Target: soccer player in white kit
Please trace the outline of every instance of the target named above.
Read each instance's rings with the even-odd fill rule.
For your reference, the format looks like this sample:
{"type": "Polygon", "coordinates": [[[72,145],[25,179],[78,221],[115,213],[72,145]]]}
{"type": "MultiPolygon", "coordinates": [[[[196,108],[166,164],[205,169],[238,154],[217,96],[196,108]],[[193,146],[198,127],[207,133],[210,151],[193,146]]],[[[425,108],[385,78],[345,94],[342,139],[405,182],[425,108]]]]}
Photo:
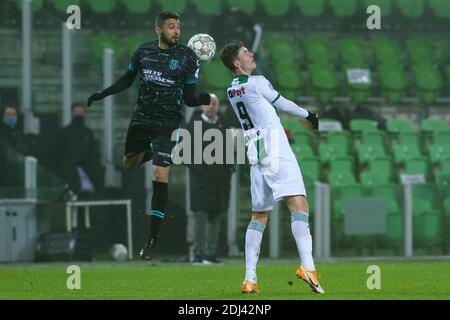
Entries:
{"type": "Polygon", "coordinates": [[[258,260],[263,233],[275,201],[283,199],[286,203],[291,213],[291,228],[297,247],[301,264],[296,272],[297,277],[308,283],[314,293],[325,293],[319,283],[319,273],[316,271],[312,255],[312,238],[310,233],[308,220],[309,210],[303,178],[298,164],[277,114],[277,109],[308,120],[312,123],[313,129],[318,130],[318,115],[307,111],[279,94],[265,77],[251,75],[256,66],[253,54],[239,41],[233,41],[224,46],[221,53],[221,59],[225,66],[231,70],[235,76],[230,87],[227,92],[230,103],[243,129],[250,165],[252,208],[252,219],[247,228],[245,240],[246,272],[245,279],[242,286],[242,293],[259,293],[257,282],[256,267],[258,260]]]}

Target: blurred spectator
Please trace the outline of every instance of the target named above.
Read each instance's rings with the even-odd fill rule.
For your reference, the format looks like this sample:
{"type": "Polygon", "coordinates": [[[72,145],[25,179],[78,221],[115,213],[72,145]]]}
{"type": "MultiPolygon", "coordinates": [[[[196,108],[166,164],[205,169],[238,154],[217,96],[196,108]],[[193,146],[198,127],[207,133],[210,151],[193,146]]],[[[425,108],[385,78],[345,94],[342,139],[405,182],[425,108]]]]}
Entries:
{"type": "Polygon", "coordinates": [[[366,119],[375,121],[377,124],[378,129],[383,130],[387,129],[386,128],[386,122],[387,120],[379,113],[367,107],[361,106],[362,105],[357,105],[357,106],[353,111],[350,116],[350,120],[355,119],[366,119]]]}
{"type": "Polygon", "coordinates": [[[12,148],[18,152],[22,154],[27,154],[27,149],[25,139],[25,137],[18,127],[18,116],[16,107],[8,105],[2,111],[2,120],[0,124],[0,139],[3,143],[12,148]]]}
{"type": "Polygon", "coordinates": [[[77,194],[79,198],[92,198],[93,194],[101,187],[101,171],[99,147],[98,141],[95,138],[93,130],[85,126],[85,108],[83,104],[75,102],[72,106],[72,120],[70,124],[62,128],[57,136],[56,151],[56,163],[60,176],[68,183],[70,188],[77,194]]]}
{"type": "MultiPolygon", "coordinates": [[[[228,209],[230,190],[231,175],[234,169],[234,165],[220,164],[205,164],[203,159],[202,164],[194,164],[188,165],[190,177],[190,191],[191,211],[193,211],[193,216],[188,216],[188,243],[191,238],[193,243],[191,248],[194,254],[192,262],[205,264],[220,263],[217,258],[220,226],[225,213],[228,209]]],[[[227,125],[225,118],[218,113],[219,105],[219,101],[215,95],[211,95],[211,101],[210,105],[202,106],[202,111],[198,110],[192,116],[186,128],[191,134],[194,142],[194,121],[200,121],[202,125],[202,130],[203,134],[209,129],[217,129],[221,131],[224,138],[223,153],[225,160],[225,132],[227,125]]],[[[202,152],[211,141],[203,142],[202,148],[202,152]]]]}
{"type": "Polygon", "coordinates": [[[254,53],[256,53],[259,46],[259,43],[262,32],[262,27],[254,21],[253,17],[246,13],[233,7],[220,12],[216,18],[212,20],[209,30],[210,34],[212,35],[216,42],[218,49],[222,48],[225,44],[232,40],[240,39],[254,53]]]}

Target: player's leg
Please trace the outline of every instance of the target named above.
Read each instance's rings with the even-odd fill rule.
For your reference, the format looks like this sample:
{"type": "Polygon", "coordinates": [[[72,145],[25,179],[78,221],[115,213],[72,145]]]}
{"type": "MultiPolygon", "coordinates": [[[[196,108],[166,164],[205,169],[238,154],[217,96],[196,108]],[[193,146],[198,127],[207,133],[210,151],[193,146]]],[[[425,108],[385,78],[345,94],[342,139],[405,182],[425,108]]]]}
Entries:
{"type": "Polygon", "coordinates": [[[245,250],[246,270],[245,279],[242,288],[242,293],[259,293],[259,290],[257,286],[257,275],[256,270],[259,257],[262,240],[265,228],[267,224],[270,211],[263,211],[259,212],[252,212],[252,218],[247,228],[245,239],[245,250]]]}
{"type": "Polygon", "coordinates": [[[264,180],[264,179],[259,166],[254,165],[250,167],[252,206],[252,218],[247,228],[245,239],[245,248],[246,270],[245,279],[242,288],[242,293],[258,293],[256,269],[259,257],[260,249],[264,231],[267,224],[269,214],[273,207],[274,203],[271,190],[264,180]]]}
{"type": "Polygon", "coordinates": [[[151,205],[151,209],[149,213],[150,219],[150,232],[146,243],[140,254],[142,259],[146,260],[150,260],[154,257],[158,245],[161,226],[163,221],[167,219],[166,208],[168,200],[168,185],[169,171],[170,167],[163,167],[155,164],[155,159],[152,167],[153,175],[153,187],[151,205]]]}
{"type": "Polygon", "coordinates": [[[168,186],[170,166],[172,164],[171,153],[176,141],[171,141],[171,132],[173,131],[167,129],[163,131],[152,140],[153,156],[153,164],[152,169],[153,177],[153,188],[151,204],[151,209],[149,213],[151,221],[148,239],[144,247],[141,251],[141,258],[145,260],[151,260],[156,253],[159,240],[159,236],[162,223],[168,218],[166,208],[168,201],[168,186]]]}
{"type": "Polygon", "coordinates": [[[324,293],[324,290],[320,286],[319,281],[319,274],[316,270],[312,254],[312,238],[309,225],[309,206],[306,197],[302,195],[295,195],[291,196],[285,196],[284,199],[288,207],[291,214],[291,228],[292,234],[295,240],[298,251],[300,257],[301,265],[296,271],[297,276],[308,283],[313,291],[319,293],[324,293]]]}

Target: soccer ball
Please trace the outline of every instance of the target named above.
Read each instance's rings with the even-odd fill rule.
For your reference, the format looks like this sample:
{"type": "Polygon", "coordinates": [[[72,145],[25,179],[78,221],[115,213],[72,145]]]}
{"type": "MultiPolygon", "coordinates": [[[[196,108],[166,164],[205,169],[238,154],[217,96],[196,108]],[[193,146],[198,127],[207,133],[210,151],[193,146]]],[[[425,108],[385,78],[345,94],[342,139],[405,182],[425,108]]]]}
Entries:
{"type": "Polygon", "coordinates": [[[128,255],[128,251],[126,247],[122,244],[115,244],[111,247],[110,252],[110,254],[113,259],[117,261],[122,261],[126,260],[128,255]]]}
{"type": "Polygon", "coordinates": [[[199,60],[204,62],[212,59],[215,54],[216,48],[216,44],[214,40],[210,35],[206,34],[197,34],[192,36],[188,42],[187,46],[193,50],[196,54],[198,56],[199,60]]]}

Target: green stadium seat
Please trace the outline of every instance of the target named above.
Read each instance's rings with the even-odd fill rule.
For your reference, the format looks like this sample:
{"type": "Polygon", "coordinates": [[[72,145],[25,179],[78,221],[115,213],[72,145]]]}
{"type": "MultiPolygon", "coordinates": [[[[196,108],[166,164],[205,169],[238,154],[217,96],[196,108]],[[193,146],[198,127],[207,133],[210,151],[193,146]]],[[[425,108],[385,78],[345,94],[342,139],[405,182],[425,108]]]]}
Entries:
{"type": "Polygon", "coordinates": [[[444,210],[444,215],[446,219],[449,219],[450,217],[450,198],[448,198],[444,200],[444,206],[443,204],[444,210]]]}
{"type": "Polygon", "coordinates": [[[323,38],[313,37],[309,37],[304,39],[303,44],[306,57],[308,64],[314,63],[325,64],[331,63],[332,58],[331,57],[331,51],[329,45],[323,38]]]}
{"type": "Polygon", "coordinates": [[[329,162],[337,157],[343,156],[347,156],[347,153],[344,146],[328,144],[329,143],[323,143],[319,144],[319,156],[322,163],[325,164],[329,163],[329,162]]]}
{"type": "Polygon", "coordinates": [[[387,131],[391,134],[398,134],[402,132],[414,132],[411,122],[408,120],[393,119],[389,119],[387,122],[386,127],[387,131]]]}
{"type": "Polygon", "coordinates": [[[304,16],[309,17],[318,17],[322,15],[324,10],[325,3],[324,0],[295,0],[298,7],[299,7],[300,11],[304,16]]]}
{"type": "Polygon", "coordinates": [[[406,42],[406,45],[410,59],[411,63],[415,65],[424,63],[435,64],[435,50],[430,42],[426,40],[422,39],[411,39],[406,42]]]}
{"type": "Polygon", "coordinates": [[[167,10],[179,13],[179,14],[183,13],[186,8],[187,2],[186,0],[156,0],[160,6],[160,10],[167,10]]]}
{"type": "Polygon", "coordinates": [[[431,171],[430,170],[430,164],[427,158],[422,156],[423,157],[412,157],[406,160],[405,159],[404,168],[404,173],[407,174],[420,174],[424,176],[426,180],[430,180],[431,171]]]}
{"type": "Polygon", "coordinates": [[[441,75],[436,65],[431,65],[427,63],[424,63],[416,65],[412,68],[414,74],[417,90],[417,95],[426,103],[434,103],[439,95],[441,90],[443,86],[443,80],[441,75]]]}
{"type": "Polygon", "coordinates": [[[356,12],[358,8],[356,0],[333,0],[335,1],[330,1],[330,5],[333,11],[334,15],[338,16],[339,17],[348,17],[353,16],[356,12]]]}
{"type": "Polygon", "coordinates": [[[347,153],[349,153],[352,151],[351,148],[351,137],[349,132],[345,131],[339,131],[337,132],[331,132],[326,135],[326,143],[330,144],[331,145],[339,145],[344,147],[347,153]]]}
{"type": "Polygon", "coordinates": [[[394,159],[396,164],[398,165],[402,165],[405,161],[414,157],[420,157],[421,153],[419,147],[416,145],[405,145],[395,144],[393,150],[394,148],[394,159]]]}
{"type": "Polygon", "coordinates": [[[384,174],[380,174],[379,172],[368,171],[365,171],[360,174],[360,180],[363,185],[370,187],[377,185],[385,184],[389,183],[390,180],[388,176],[384,174]]]}
{"type": "Polygon", "coordinates": [[[284,16],[288,14],[290,8],[290,4],[289,0],[262,0],[261,3],[265,11],[268,16],[280,17],[284,16]]]}
{"type": "Polygon", "coordinates": [[[381,87],[381,92],[384,97],[390,102],[395,102],[393,103],[401,102],[402,98],[405,96],[408,83],[405,72],[403,66],[397,64],[391,65],[387,64],[383,64],[378,66],[378,74],[380,79],[381,87]]]}
{"type": "Polygon", "coordinates": [[[440,163],[439,168],[439,172],[441,173],[450,174],[450,158],[444,158],[440,163]]]}
{"type": "Polygon", "coordinates": [[[430,7],[431,7],[436,17],[443,18],[450,18],[450,5],[449,1],[445,0],[429,0],[430,7]]]}
{"type": "Polygon", "coordinates": [[[299,160],[299,164],[301,169],[302,175],[313,181],[321,181],[322,168],[321,167],[320,160],[316,157],[303,157],[299,160]]]}
{"type": "Polygon", "coordinates": [[[112,36],[108,35],[98,35],[96,36],[91,36],[89,39],[91,43],[92,54],[93,60],[93,64],[95,68],[101,68],[104,54],[104,49],[108,48],[113,50],[116,57],[119,57],[121,54],[121,49],[119,46],[116,38],[112,36]]]}
{"type": "MultiPolygon", "coordinates": [[[[49,2],[51,2],[57,11],[62,13],[66,14],[67,8],[71,5],[77,5],[79,6],[81,1],[79,0],[52,0],[49,2]]],[[[34,0],[33,3],[35,2],[34,0]]]]}
{"type": "Polygon", "coordinates": [[[370,131],[377,131],[377,122],[372,120],[362,119],[354,119],[350,121],[350,130],[355,133],[360,133],[370,131]]]}
{"type": "Polygon", "coordinates": [[[114,9],[116,6],[116,0],[90,0],[88,2],[94,12],[98,14],[104,14],[111,13],[114,9]]]}
{"type": "Polygon", "coordinates": [[[381,11],[381,17],[387,17],[391,15],[393,4],[392,5],[392,0],[364,0],[364,4],[365,8],[369,7],[371,5],[376,5],[380,7],[381,11]]]}
{"type": "Polygon", "coordinates": [[[294,144],[299,144],[312,146],[312,142],[313,138],[311,133],[307,131],[297,131],[292,134],[292,138],[294,142],[294,144]]]}
{"type": "Polygon", "coordinates": [[[305,157],[315,157],[314,152],[310,145],[306,144],[295,143],[291,145],[292,150],[296,156],[297,159],[301,159],[305,157]]]}
{"type": "Polygon", "coordinates": [[[446,145],[434,144],[430,146],[429,147],[429,152],[428,152],[431,164],[436,165],[440,164],[443,160],[450,158],[450,145],[446,145]]]}
{"type": "Polygon", "coordinates": [[[432,140],[433,144],[438,145],[450,145],[450,131],[438,131],[433,133],[432,140]]]}
{"type": "Polygon", "coordinates": [[[358,147],[358,156],[359,164],[364,166],[368,164],[372,159],[379,157],[385,156],[385,150],[383,146],[381,145],[370,145],[360,144],[358,147]]]}
{"type": "Polygon", "coordinates": [[[386,146],[386,135],[384,131],[367,131],[362,133],[362,143],[365,145],[381,145],[384,149],[386,146]]]}
{"type": "Polygon", "coordinates": [[[332,188],[337,187],[352,185],[354,185],[356,182],[355,176],[352,172],[348,172],[344,171],[345,172],[338,172],[330,171],[328,177],[328,181],[329,183],[332,188]]]}
{"type": "Polygon", "coordinates": [[[330,102],[337,93],[338,86],[338,82],[336,73],[334,69],[331,65],[321,64],[314,64],[309,66],[309,71],[313,88],[313,95],[321,102],[325,103],[330,102]]]}
{"type": "Polygon", "coordinates": [[[132,56],[138,47],[143,43],[151,41],[150,37],[147,35],[146,35],[142,34],[144,35],[137,35],[128,37],[127,44],[127,51],[128,57],[130,60],[132,56]]]}
{"type": "Polygon", "coordinates": [[[197,13],[207,16],[210,16],[218,14],[221,10],[221,1],[219,0],[192,0],[196,8],[197,13]]]}
{"type": "Polygon", "coordinates": [[[445,197],[445,198],[450,197],[450,172],[441,172],[441,171],[435,174],[435,176],[436,186],[438,190],[441,197],[441,199],[445,197]]]}
{"type": "Polygon", "coordinates": [[[417,217],[414,217],[414,222],[413,232],[415,243],[425,245],[432,245],[437,244],[440,240],[440,229],[441,221],[439,214],[435,211],[430,212],[422,211],[424,212],[417,217]]]}
{"type": "Polygon", "coordinates": [[[449,125],[447,121],[439,119],[425,119],[421,121],[421,129],[423,132],[432,133],[438,131],[449,131],[449,125]]]}
{"type": "Polygon", "coordinates": [[[400,204],[402,191],[399,185],[389,183],[387,184],[374,184],[370,189],[369,195],[373,197],[378,197],[383,198],[386,202],[386,206],[387,214],[402,214],[402,210],[400,204]]]}
{"type": "Polygon", "coordinates": [[[370,195],[373,196],[379,197],[392,200],[398,203],[401,201],[402,197],[402,189],[400,185],[391,183],[387,183],[387,184],[374,185],[371,189],[370,195]]]}
{"type": "Polygon", "coordinates": [[[282,125],[285,130],[289,130],[292,136],[296,134],[298,132],[307,132],[308,130],[304,125],[304,121],[302,122],[299,117],[294,117],[290,118],[283,118],[281,119],[281,123],[282,125]]]}
{"type": "MultiPolygon", "coordinates": [[[[403,237],[402,229],[403,227],[403,220],[402,215],[400,211],[392,213],[388,213],[386,217],[387,221],[386,222],[386,233],[385,235],[387,240],[391,242],[398,242],[402,241],[403,237]]],[[[388,204],[393,202],[388,202],[387,206],[389,206],[390,205],[388,204]]]]}
{"type": "Polygon", "coordinates": [[[300,66],[295,62],[280,62],[275,64],[275,71],[278,82],[279,88],[280,93],[286,98],[290,100],[296,100],[301,93],[304,83],[300,70],[300,66]]]}
{"type": "Polygon", "coordinates": [[[404,145],[405,144],[415,145],[419,146],[420,149],[422,144],[421,139],[421,135],[417,132],[400,132],[398,136],[398,138],[397,143],[400,144],[404,145]]]}
{"type": "Polygon", "coordinates": [[[281,62],[285,64],[290,63],[297,63],[298,59],[298,49],[293,40],[291,36],[272,36],[268,43],[268,49],[272,62],[275,67],[281,62]]]}
{"type": "MultiPolygon", "coordinates": [[[[234,7],[245,12],[246,13],[252,15],[255,13],[256,5],[255,0],[228,0],[228,4],[230,7],[234,7]]],[[[165,1],[167,0],[163,0],[165,1]]]]}
{"type": "Polygon", "coordinates": [[[368,165],[369,171],[374,172],[378,173],[377,174],[385,176],[388,182],[389,181],[390,181],[394,173],[393,162],[392,158],[387,156],[382,156],[378,157],[375,157],[369,160],[368,165]]]}
{"type": "Polygon", "coordinates": [[[337,45],[341,61],[344,66],[352,66],[360,64],[367,64],[367,54],[363,45],[359,39],[353,38],[347,38],[345,39],[341,39],[337,41],[337,45]]]}
{"type": "Polygon", "coordinates": [[[135,14],[145,14],[149,13],[151,6],[151,0],[122,0],[125,6],[130,13],[135,14]]]}
{"type": "Polygon", "coordinates": [[[406,17],[411,18],[417,18],[421,17],[424,13],[424,0],[396,0],[398,6],[401,14],[406,17]]]}
{"type": "MultiPolygon", "coordinates": [[[[436,209],[438,206],[438,194],[436,185],[432,183],[424,183],[420,184],[417,184],[413,185],[412,190],[413,201],[419,200],[422,201],[428,202],[432,209],[436,209]]],[[[419,213],[420,209],[418,212],[419,213]]]]}
{"type": "Polygon", "coordinates": [[[232,80],[232,75],[230,71],[226,68],[218,58],[214,59],[209,63],[205,63],[201,66],[200,71],[204,76],[208,89],[215,93],[219,99],[223,101],[227,99],[226,90],[229,86],[232,80]]]}
{"type": "Polygon", "coordinates": [[[380,38],[375,40],[373,45],[374,53],[377,64],[390,66],[395,65],[402,65],[401,60],[402,61],[400,48],[398,43],[390,39],[386,38],[380,38]]]}
{"type": "Polygon", "coordinates": [[[353,173],[355,170],[354,162],[353,157],[349,156],[339,156],[329,160],[329,166],[331,171],[336,172],[344,172],[344,171],[353,173]]]}

